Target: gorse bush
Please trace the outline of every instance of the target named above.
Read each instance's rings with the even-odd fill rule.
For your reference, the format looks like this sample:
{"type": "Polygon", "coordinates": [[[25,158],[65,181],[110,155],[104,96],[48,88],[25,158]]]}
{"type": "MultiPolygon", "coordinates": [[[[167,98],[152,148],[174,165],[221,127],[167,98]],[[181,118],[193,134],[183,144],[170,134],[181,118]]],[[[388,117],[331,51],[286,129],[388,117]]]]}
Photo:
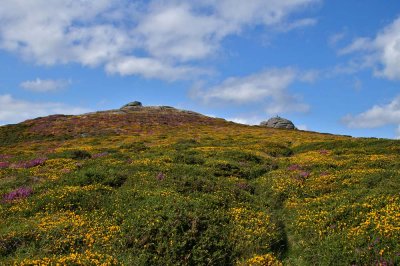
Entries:
{"type": "Polygon", "coordinates": [[[19,125],[0,127],[0,265],[396,265],[400,264],[400,207],[400,142],[394,140],[362,139],[292,130],[281,130],[245,126],[191,114],[166,109],[114,114],[106,112],[82,116],[55,116],[31,120],[19,125]]]}

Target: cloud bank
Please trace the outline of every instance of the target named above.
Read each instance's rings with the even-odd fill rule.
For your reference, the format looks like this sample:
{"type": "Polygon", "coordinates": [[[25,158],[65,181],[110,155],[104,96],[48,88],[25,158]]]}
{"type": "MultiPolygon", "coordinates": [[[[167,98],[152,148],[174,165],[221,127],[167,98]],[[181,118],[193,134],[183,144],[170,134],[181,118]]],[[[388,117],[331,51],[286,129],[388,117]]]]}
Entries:
{"type": "Polygon", "coordinates": [[[360,37],[356,39],[349,45],[339,51],[339,54],[344,55],[358,53],[361,57],[359,64],[363,67],[369,67],[373,68],[375,76],[382,77],[392,80],[400,80],[400,18],[398,18],[389,25],[384,28],[373,38],[360,37]]]}
{"type": "Polygon", "coordinates": [[[208,72],[197,68],[194,62],[205,59],[219,51],[223,39],[232,35],[238,35],[247,28],[256,26],[283,28],[291,29],[314,25],[317,20],[309,18],[290,19],[290,15],[319,2],[319,0],[255,0],[251,1],[231,0],[212,1],[208,0],[195,0],[191,1],[175,0],[132,1],[124,0],[30,0],[3,0],[0,12],[0,49],[20,55],[25,59],[40,65],[49,65],[75,63],[92,67],[103,66],[108,73],[127,75],[138,75],[148,78],[158,78],[168,80],[173,80],[202,75],[208,72]]]}
{"type": "Polygon", "coordinates": [[[228,78],[218,85],[207,89],[200,87],[194,88],[191,93],[191,96],[201,100],[205,103],[226,103],[239,105],[253,103],[259,103],[266,104],[265,112],[271,115],[289,112],[308,112],[309,106],[301,101],[300,97],[288,91],[288,87],[295,82],[302,81],[310,81],[315,77],[313,73],[303,73],[291,68],[277,68],[275,69],[270,69],[254,74],[242,77],[232,77],[228,78]]]}
{"type": "Polygon", "coordinates": [[[36,78],[35,80],[31,80],[25,81],[20,84],[20,87],[26,90],[37,92],[51,92],[60,90],[66,88],[71,82],[72,81],[62,80],[58,80],[44,79],[36,78]]]}
{"type": "Polygon", "coordinates": [[[375,128],[383,126],[392,124],[396,124],[400,125],[400,96],[396,96],[391,102],[381,105],[374,105],[369,109],[359,114],[355,115],[348,115],[341,120],[348,126],[352,128],[375,128]]]}
{"type": "Polygon", "coordinates": [[[389,125],[393,125],[397,126],[396,134],[396,138],[400,138],[400,95],[399,95],[386,104],[372,106],[371,108],[359,114],[355,115],[348,115],[342,118],[342,122],[351,128],[376,128],[389,125]]]}
{"type": "Polygon", "coordinates": [[[52,114],[80,114],[85,113],[90,111],[89,109],[85,108],[71,106],[60,103],[48,102],[32,102],[13,98],[10,94],[6,94],[4,95],[0,95],[0,125],[20,122],[27,119],[35,118],[41,116],[46,116],[52,114]]]}

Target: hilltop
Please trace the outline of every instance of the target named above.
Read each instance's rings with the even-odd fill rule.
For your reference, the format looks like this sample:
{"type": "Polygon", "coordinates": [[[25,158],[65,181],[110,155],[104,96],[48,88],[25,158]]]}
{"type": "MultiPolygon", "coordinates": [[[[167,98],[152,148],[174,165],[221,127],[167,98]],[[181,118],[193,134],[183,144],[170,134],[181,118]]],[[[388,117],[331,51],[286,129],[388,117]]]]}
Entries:
{"type": "Polygon", "coordinates": [[[33,265],[193,265],[395,265],[400,263],[399,251],[400,227],[400,142],[395,140],[356,138],[296,130],[242,125],[171,107],[146,107],[136,103],[119,109],[73,116],[56,115],[28,120],[19,124],[0,127],[0,220],[0,264],[33,265]]]}

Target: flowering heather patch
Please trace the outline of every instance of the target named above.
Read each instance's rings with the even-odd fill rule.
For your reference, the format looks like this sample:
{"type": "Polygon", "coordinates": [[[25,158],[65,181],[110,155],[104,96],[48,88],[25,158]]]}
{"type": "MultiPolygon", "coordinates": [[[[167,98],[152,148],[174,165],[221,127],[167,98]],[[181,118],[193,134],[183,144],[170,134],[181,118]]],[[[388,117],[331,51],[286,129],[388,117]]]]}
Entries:
{"type": "Polygon", "coordinates": [[[161,172],[157,174],[156,179],[160,181],[164,180],[165,179],[165,175],[161,172]]]}
{"type": "Polygon", "coordinates": [[[44,164],[47,159],[48,158],[37,158],[35,159],[34,159],[25,163],[25,168],[29,168],[37,166],[44,164]]]}
{"type": "Polygon", "coordinates": [[[305,178],[306,178],[310,176],[310,172],[304,171],[303,171],[299,173],[300,177],[305,178]]]}
{"type": "Polygon", "coordinates": [[[289,171],[294,171],[301,170],[301,166],[300,166],[296,164],[292,164],[294,165],[290,165],[288,168],[289,171]]]}
{"type": "Polygon", "coordinates": [[[4,154],[0,154],[0,160],[5,160],[13,158],[13,156],[11,155],[4,154]]]}
{"type": "Polygon", "coordinates": [[[47,158],[38,158],[28,161],[20,162],[10,165],[14,168],[26,168],[24,169],[30,168],[44,164],[47,160],[47,158]]]}
{"type": "Polygon", "coordinates": [[[329,153],[328,150],[323,149],[318,152],[323,155],[327,155],[329,153]]]}
{"type": "Polygon", "coordinates": [[[4,168],[8,168],[10,164],[11,163],[5,162],[0,162],[0,169],[4,168]]]}
{"type": "Polygon", "coordinates": [[[32,194],[33,192],[33,190],[31,188],[27,187],[21,187],[4,195],[3,196],[3,202],[9,202],[20,199],[26,198],[32,194]]]}
{"type": "Polygon", "coordinates": [[[101,153],[100,153],[92,155],[92,158],[100,158],[108,155],[108,152],[103,152],[101,153]]]}
{"type": "Polygon", "coordinates": [[[240,189],[244,190],[248,190],[250,187],[249,185],[243,182],[240,182],[235,185],[240,189]]]}

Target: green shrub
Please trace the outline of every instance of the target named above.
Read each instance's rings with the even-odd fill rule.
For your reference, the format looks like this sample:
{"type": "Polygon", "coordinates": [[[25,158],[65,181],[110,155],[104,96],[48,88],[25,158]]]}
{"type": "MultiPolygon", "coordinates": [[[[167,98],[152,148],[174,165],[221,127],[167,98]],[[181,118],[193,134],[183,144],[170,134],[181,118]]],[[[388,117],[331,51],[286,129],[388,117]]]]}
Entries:
{"type": "Polygon", "coordinates": [[[182,163],[187,164],[200,165],[204,164],[205,161],[197,152],[193,151],[181,151],[183,152],[178,152],[175,156],[173,160],[176,163],[182,163]]]}
{"type": "Polygon", "coordinates": [[[124,144],[120,146],[121,149],[125,149],[131,152],[140,152],[148,150],[150,148],[143,142],[134,142],[130,143],[124,144]]]}
{"type": "Polygon", "coordinates": [[[68,184],[74,185],[85,186],[93,184],[99,184],[109,186],[115,188],[120,187],[124,184],[128,177],[128,174],[121,171],[117,169],[100,166],[101,167],[95,166],[90,167],[82,169],[68,178],[68,179],[64,181],[68,184]]]}

